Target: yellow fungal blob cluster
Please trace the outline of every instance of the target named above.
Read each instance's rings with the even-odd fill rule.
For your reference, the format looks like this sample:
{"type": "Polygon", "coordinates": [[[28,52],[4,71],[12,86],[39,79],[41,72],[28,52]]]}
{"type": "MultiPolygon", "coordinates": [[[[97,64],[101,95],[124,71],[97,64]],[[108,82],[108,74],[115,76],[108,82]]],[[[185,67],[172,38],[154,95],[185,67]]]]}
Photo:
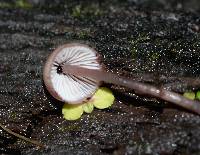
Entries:
{"type": "Polygon", "coordinates": [[[200,91],[195,92],[197,93],[191,91],[190,92],[186,92],[182,95],[185,97],[189,99],[193,100],[197,99],[195,100],[200,100],[200,91]]]}
{"type": "Polygon", "coordinates": [[[103,87],[102,87],[98,89],[94,95],[89,101],[82,104],[81,103],[77,105],[73,105],[65,103],[62,109],[62,113],[64,118],[67,120],[76,120],[80,118],[82,116],[83,112],[87,113],[91,113],[95,107],[99,109],[104,109],[109,107],[113,104],[114,100],[114,96],[111,90],[107,88],[103,87]]]}
{"type": "Polygon", "coordinates": [[[194,100],[195,98],[195,93],[193,92],[186,92],[182,95],[185,97],[189,99],[194,100]]]}

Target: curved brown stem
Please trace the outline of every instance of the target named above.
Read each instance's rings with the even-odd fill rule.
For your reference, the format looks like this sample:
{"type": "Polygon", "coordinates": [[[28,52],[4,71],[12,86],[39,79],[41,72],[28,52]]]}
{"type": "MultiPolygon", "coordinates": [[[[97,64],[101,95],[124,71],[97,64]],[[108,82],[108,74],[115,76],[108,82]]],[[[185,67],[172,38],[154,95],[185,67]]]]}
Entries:
{"type": "Polygon", "coordinates": [[[98,81],[103,81],[105,82],[123,86],[129,88],[133,89],[137,92],[139,93],[148,95],[156,97],[175,104],[200,115],[200,102],[188,99],[181,95],[164,89],[162,88],[157,88],[153,86],[146,84],[134,81],[130,79],[125,77],[119,76],[115,74],[99,70],[91,69],[70,65],[65,65],[61,68],[63,69],[63,73],[70,74],[72,74],[76,76],[82,76],[92,78],[98,81]]]}
{"type": "Polygon", "coordinates": [[[4,126],[4,125],[0,123],[0,127],[10,134],[11,134],[19,138],[31,143],[36,145],[42,148],[46,147],[45,146],[39,142],[28,138],[21,135],[12,131],[4,126]]]}

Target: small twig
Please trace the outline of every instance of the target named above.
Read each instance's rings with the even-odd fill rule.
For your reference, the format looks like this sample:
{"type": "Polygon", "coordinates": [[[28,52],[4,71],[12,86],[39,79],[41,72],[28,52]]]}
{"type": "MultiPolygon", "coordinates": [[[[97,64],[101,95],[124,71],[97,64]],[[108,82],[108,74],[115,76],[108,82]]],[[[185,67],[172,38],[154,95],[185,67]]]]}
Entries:
{"type": "Polygon", "coordinates": [[[14,132],[7,128],[2,124],[0,122],[0,127],[10,134],[14,135],[15,136],[26,141],[36,145],[42,148],[46,147],[41,143],[35,140],[33,140],[29,138],[23,136],[19,134],[14,132]]]}

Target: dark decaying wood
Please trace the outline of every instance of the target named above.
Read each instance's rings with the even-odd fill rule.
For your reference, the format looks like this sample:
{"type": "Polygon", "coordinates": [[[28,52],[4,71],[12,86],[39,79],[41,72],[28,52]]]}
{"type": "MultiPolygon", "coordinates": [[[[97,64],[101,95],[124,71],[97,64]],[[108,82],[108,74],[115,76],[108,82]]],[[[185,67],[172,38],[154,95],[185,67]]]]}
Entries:
{"type": "Polygon", "coordinates": [[[133,91],[112,85],[107,85],[114,93],[116,99],[114,104],[109,110],[95,110],[90,114],[84,114],[80,120],[74,121],[67,121],[62,118],[61,109],[63,104],[49,95],[44,86],[42,78],[42,69],[47,56],[59,45],[76,40],[86,43],[95,48],[100,54],[107,70],[143,82],[174,91],[181,94],[187,91],[195,91],[199,89],[200,61],[200,44],[199,25],[200,17],[197,9],[190,13],[184,10],[186,2],[180,7],[179,3],[160,3],[156,1],[155,3],[130,1],[76,1],[64,1],[54,0],[51,5],[45,1],[38,2],[30,0],[31,6],[26,7],[13,1],[12,5],[6,5],[7,1],[0,2],[0,113],[1,123],[14,132],[41,142],[46,145],[47,149],[40,149],[1,130],[0,143],[0,153],[31,154],[35,153],[54,154],[130,154],[198,154],[200,150],[199,144],[200,140],[200,120],[199,116],[162,101],[145,96],[136,96],[133,91]],[[172,11],[179,8],[179,11],[172,11]]]}

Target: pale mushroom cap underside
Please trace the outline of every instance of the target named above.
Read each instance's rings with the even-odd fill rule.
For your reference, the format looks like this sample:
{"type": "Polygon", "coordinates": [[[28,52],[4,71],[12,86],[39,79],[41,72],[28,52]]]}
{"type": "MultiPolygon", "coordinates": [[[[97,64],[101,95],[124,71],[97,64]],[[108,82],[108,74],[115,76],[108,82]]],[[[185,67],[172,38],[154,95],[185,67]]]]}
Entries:
{"type": "MultiPolygon", "coordinates": [[[[100,69],[102,68],[98,61],[98,55],[95,50],[85,45],[79,44],[66,44],[66,46],[64,46],[58,51],[54,51],[58,53],[54,56],[54,58],[49,72],[50,76],[49,75],[50,79],[52,86],[52,87],[58,96],[56,98],[62,101],[66,102],[70,104],[75,104],[83,102],[85,100],[93,95],[98,87],[100,82],[90,78],[86,77],[75,76],[70,74],[64,73],[59,73],[58,70],[58,66],[69,65],[77,65],[77,66],[86,68],[91,69],[100,69]]],[[[52,95],[55,97],[55,94],[52,95]]]]}

